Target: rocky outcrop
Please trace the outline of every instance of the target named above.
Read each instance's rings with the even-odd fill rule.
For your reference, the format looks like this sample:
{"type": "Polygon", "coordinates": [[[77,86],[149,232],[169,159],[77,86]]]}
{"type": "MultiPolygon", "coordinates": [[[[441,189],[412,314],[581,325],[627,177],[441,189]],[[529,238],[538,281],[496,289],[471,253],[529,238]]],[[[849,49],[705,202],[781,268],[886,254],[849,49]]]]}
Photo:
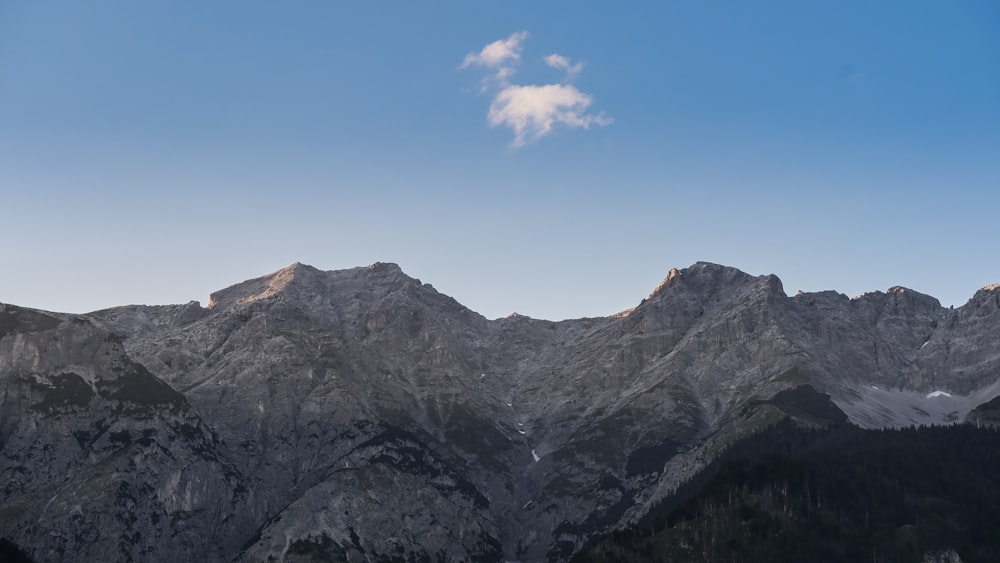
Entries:
{"type": "Polygon", "coordinates": [[[155,557],[173,560],[226,560],[253,529],[254,519],[247,511],[253,493],[237,467],[231,463],[218,437],[193,410],[183,396],[126,355],[120,337],[100,328],[85,317],[57,316],[7,305],[0,308],[5,327],[0,350],[0,534],[29,551],[39,561],[145,561],[155,557]]]}
{"type": "Polygon", "coordinates": [[[963,563],[961,557],[952,549],[930,553],[925,554],[922,563],[963,563]]]}
{"type": "Polygon", "coordinates": [[[835,423],[845,416],[864,426],[955,422],[1000,393],[1000,307],[997,288],[984,288],[966,306],[947,310],[932,298],[900,287],[851,299],[830,291],[786,297],[778,277],[748,274],[715,264],[699,263],[671,273],[638,307],[611,317],[550,322],[517,315],[490,321],[387,263],[327,273],[302,264],[214,293],[209,305],[129,306],[73,317],[7,307],[0,311],[0,383],[4,390],[0,424],[0,468],[13,484],[0,500],[0,532],[40,559],[69,559],[81,550],[102,560],[142,559],[143,548],[184,555],[198,549],[204,560],[482,560],[564,560],[597,532],[626,524],[707,464],[726,445],[786,416],[806,425],[835,423]],[[98,520],[106,534],[54,541],[47,536],[62,509],[61,527],[78,503],[82,514],[129,513],[136,521],[98,520]],[[90,483],[94,498],[59,493],[77,504],[45,505],[63,482],[90,483]],[[114,482],[127,483],[141,500],[114,506],[114,482]],[[52,466],[27,479],[39,462],[52,466]],[[190,539],[176,530],[199,530],[190,539]]]}

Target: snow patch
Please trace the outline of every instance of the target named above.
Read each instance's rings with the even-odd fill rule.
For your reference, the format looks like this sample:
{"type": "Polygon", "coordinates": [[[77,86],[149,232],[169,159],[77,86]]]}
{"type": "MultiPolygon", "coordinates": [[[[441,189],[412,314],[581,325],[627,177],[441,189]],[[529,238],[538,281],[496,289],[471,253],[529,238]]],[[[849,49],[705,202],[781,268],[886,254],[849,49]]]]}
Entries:
{"type": "Polygon", "coordinates": [[[926,347],[929,342],[929,340],[928,340],[921,345],[919,349],[924,349],[922,348],[926,347]]]}
{"type": "Polygon", "coordinates": [[[953,396],[949,393],[942,391],[938,390],[933,392],[926,395],[926,398],[930,399],[932,398],[944,396],[945,397],[951,397],[953,396]]]}
{"type": "Polygon", "coordinates": [[[540,461],[541,458],[538,456],[535,449],[531,449],[531,454],[533,458],[536,463],[540,461]]]}
{"type": "Polygon", "coordinates": [[[526,432],[523,430],[518,430],[519,434],[524,435],[526,435],[526,432]]]}

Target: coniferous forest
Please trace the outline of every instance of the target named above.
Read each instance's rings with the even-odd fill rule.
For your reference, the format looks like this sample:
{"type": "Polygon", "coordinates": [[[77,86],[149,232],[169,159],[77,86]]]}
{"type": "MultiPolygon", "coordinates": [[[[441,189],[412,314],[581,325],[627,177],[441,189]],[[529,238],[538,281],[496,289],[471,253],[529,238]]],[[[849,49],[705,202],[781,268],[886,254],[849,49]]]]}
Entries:
{"type": "Polygon", "coordinates": [[[823,430],[800,429],[787,420],[732,448],[707,470],[659,504],[635,526],[599,537],[573,559],[577,562],[858,562],[889,563],[922,562],[929,556],[952,562],[956,554],[965,563],[1000,561],[1000,431],[968,424],[945,427],[926,427],[871,431],[843,423],[823,430]]]}

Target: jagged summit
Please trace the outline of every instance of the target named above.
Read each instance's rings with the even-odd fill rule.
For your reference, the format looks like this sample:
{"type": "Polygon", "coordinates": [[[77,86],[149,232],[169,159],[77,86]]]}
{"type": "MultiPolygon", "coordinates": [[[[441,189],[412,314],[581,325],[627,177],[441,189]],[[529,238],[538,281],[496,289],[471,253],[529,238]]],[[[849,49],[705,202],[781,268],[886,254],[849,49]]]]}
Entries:
{"type": "Polygon", "coordinates": [[[884,292],[888,295],[906,296],[910,298],[923,299],[936,299],[934,297],[907,287],[897,285],[889,288],[884,292]]]}
{"type": "Polygon", "coordinates": [[[296,262],[287,267],[265,276],[248,280],[210,294],[208,309],[218,309],[255,301],[266,299],[285,289],[294,280],[320,271],[310,266],[296,262]]]}
{"type": "MultiPolygon", "coordinates": [[[[384,295],[400,289],[420,287],[437,294],[433,287],[407,275],[398,264],[389,262],[376,262],[369,265],[339,270],[324,271],[307,264],[296,262],[286,267],[267,275],[245,281],[212,293],[207,309],[215,310],[266,300],[280,296],[309,303],[330,302],[338,288],[372,296],[384,295]]],[[[686,268],[670,268],[664,278],[648,295],[644,301],[654,300],[674,287],[684,287],[688,291],[728,294],[734,298],[743,298],[752,295],[774,299],[786,297],[781,279],[772,274],[754,276],[734,267],[699,260],[686,268]],[[736,288],[744,288],[752,293],[746,294],[736,288]]],[[[898,285],[883,291],[871,291],[850,299],[851,302],[881,302],[887,299],[897,302],[908,302],[928,310],[940,308],[940,303],[935,297],[898,285]]],[[[809,302],[818,299],[824,301],[846,299],[844,295],[832,290],[813,292],[796,291],[795,298],[807,297],[809,302]]],[[[1000,284],[991,284],[980,289],[969,301],[979,303],[1000,293],[1000,284]]],[[[610,316],[616,318],[629,315],[634,307],[610,316]]]]}
{"type": "Polygon", "coordinates": [[[647,299],[651,299],[665,289],[667,285],[676,279],[680,276],[680,271],[676,268],[671,268],[664,279],[653,289],[647,297],[647,299]]]}
{"type": "Polygon", "coordinates": [[[976,292],[967,303],[966,306],[979,306],[991,302],[998,309],[1000,309],[1000,284],[989,284],[976,291],[976,292]]]}
{"type": "Polygon", "coordinates": [[[370,271],[376,271],[386,273],[403,273],[402,269],[398,264],[390,262],[376,262],[366,267],[370,271]]]}
{"type": "Polygon", "coordinates": [[[374,288],[390,286],[398,286],[407,282],[420,282],[406,275],[397,264],[377,262],[368,266],[339,270],[324,271],[303,263],[295,262],[287,267],[268,275],[248,280],[218,291],[211,294],[208,309],[223,309],[232,306],[266,300],[279,295],[301,298],[311,301],[330,292],[334,286],[360,282],[374,288]]]}
{"type": "Polygon", "coordinates": [[[867,292],[850,300],[857,304],[871,304],[875,303],[884,304],[890,303],[897,307],[905,307],[922,310],[928,312],[937,311],[942,308],[939,300],[934,297],[909,288],[897,285],[889,288],[884,292],[880,291],[867,292]]]}
{"type": "Polygon", "coordinates": [[[753,276],[737,268],[704,261],[699,261],[686,268],[681,269],[671,268],[664,279],[649,295],[646,299],[652,299],[663,293],[669,288],[679,284],[697,290],[724,291],[728,288],[735,288],[757,280],[767,280],[768,285],[777,282],[777,287],[781,288],[781,283],[776,276],[753,276]]]}

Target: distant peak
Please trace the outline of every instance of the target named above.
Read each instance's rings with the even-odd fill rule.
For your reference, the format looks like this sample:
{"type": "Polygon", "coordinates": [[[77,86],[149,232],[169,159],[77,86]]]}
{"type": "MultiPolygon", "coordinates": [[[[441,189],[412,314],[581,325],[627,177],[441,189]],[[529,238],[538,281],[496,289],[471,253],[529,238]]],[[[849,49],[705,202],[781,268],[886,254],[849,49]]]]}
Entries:
{"type": "Polygon", "coordinates": [[[647,299],[651,298],[663,291],[665,287],[680,276],[681,272],[676,268],[671,268],[663,279],[653,290],[648,296],[647,299]]]}
{"type": "Polygon", "coordinates": [[[300,262],[295,262],[285,268],[271,275],[278,275],[284,273],[292,274],[309,272],[314,274],[322,271],[310,265],[304,264],[300,262]]]}
{"type": "Polygon", "coordinates": [[[940,302],[934,297],[906,287],[897,285],[889,288],[884,292],[880,291],[865,292],[861,295],[850,298],[853,303],[872,303],[881,306],[888,304],[895,304],[892,306],[915,307],[929,311],[934,311],[941,307],[940,302]]]}
{"type": "Polygon", "coordinates": [[[734,268],[716,263],[704,261],[697,261],[685,270],[736,270],[734,268]]]}
{"type": "Polygon", "coordinates": [[[998,307],[1000,307],[1000,284],[989,284],[978,290],[969,301],[969,303],[981,303],[992,302],[998,307]]]}
{"type": "Polygon", "coordinates": [[[650,299],[661,293],[668,287],[682,280],[689,280],[695,283],[703,285],[723,286],[735,283],[742,283],[754,277],[736,268],[703,261],[699,261],[684,269],[671,268],[664,279],[649,295],[646,299],[650,299]]]}
{"type": "Polygon", "coordinates": [[[295,279],[312,277],[323,273],[316,268],[299,262],[296,262],[271,274],[243,282],[211,294],[208,306],[209,309],[213,309],[268,299],[281,292],[295,279]]]}
{"type": "Polygon", "coordinates": [[[711,276],[723,280],[745,280],[755,277],[737,268],[709,262],[699,261],[680,272],[680,274],[690,276],[694,275],[703,276],[711,276]]]}
{"type": "Polygon", "coordinates": [[[407,276],[399,266],[399,265],[392,262],[376,262],[373,264],[369,264],[367,268],[369,272],[383,276],[407,276]]]}
{"type": "MultiPolygon", "coordinates": [[[[840,301],[849,301],[852,299],[841,293],[834,290],[827,290],[812,292],[807,292],[799,289],[795,294],[795,297],[809,300],[840,301]]],[[[861,297],[856,297],[853,299],[858,299],[861,297]]]]}
{"type": "Polygon", "coordinates": [[[328,294],[332,286],[342,283],[360,283],[388,291],[397,288],[415,284],[419,287],[420,281],[406,275],[398,265],[393,263],[377,262],[370,265],[340,270],[325,271],[300,262],[296,262],[271,274],[242,282],[211,294],[208,309],[215,309],[266,300],[280,296],[287,299],[313,301],[317,296],[328,294]]]}
{"type": "Polygon", "coordinates": [[[906,287],[900,286],[893,286],[887,290],[886,294],[913,304],[919,304],[931,309],[937,309],[941,306],[939,300],[934,297],[906,287]]]}

